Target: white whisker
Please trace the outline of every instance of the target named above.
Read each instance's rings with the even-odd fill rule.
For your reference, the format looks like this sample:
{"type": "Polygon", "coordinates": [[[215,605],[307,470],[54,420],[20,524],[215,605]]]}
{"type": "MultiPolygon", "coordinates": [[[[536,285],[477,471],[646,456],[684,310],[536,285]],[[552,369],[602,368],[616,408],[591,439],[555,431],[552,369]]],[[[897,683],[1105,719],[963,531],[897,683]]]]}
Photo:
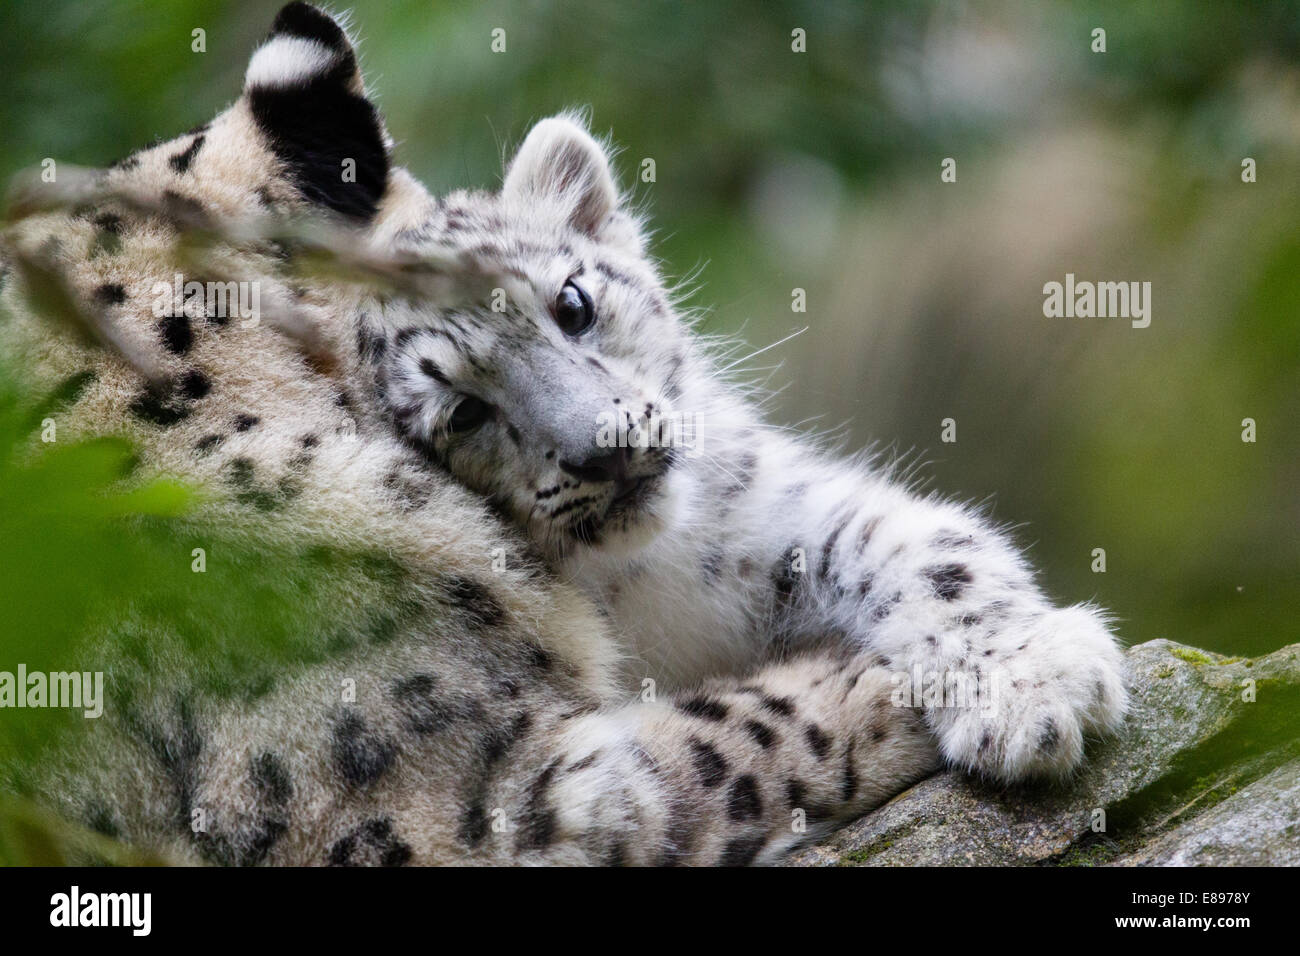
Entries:
{"type": "Polygon", "coordinates": [[[806,326],[756,351],[717,370],[719,374],[723,373],[751,359],[791,340],[804,332],[808,331],[809,326],[806,326]]]}

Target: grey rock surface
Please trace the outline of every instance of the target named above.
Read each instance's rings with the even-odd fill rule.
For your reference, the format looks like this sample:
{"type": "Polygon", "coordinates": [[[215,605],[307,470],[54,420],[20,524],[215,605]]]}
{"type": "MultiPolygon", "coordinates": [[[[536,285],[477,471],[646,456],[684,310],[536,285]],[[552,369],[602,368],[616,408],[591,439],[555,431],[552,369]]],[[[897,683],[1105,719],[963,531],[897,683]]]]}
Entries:
{"type": "Polygon", "coordinates": [[[1068,784],[997,788],[952,770],[930,777],[819,844],[790,857],[789,865],[911,865],[1130,864],[1135,865],[1300,864],[1300,643],[1256,659],[1230,658],[1159,639],[1128,650],[1133,706],[1122,732],[1089,748],[1088,764],[1068,784]]]}
{"type": "Polygon", "coordinates": [[[1190,866],[1195,865],[1234,866],[1241,865],[1300,866],[1300,761],[1293,761],[1238,791],[1217,805],[1155,839],[1147,846],[1118,860],[1121,864],[1190,866]]]}

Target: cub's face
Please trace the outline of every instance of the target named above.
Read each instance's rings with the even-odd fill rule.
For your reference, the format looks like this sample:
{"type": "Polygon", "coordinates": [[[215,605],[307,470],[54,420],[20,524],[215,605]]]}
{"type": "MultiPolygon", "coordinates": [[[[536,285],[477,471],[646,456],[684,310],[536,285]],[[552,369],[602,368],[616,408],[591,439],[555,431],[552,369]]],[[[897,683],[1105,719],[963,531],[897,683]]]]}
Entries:
{"type": "Polygon", "coordinates": [[[565,556],[588,548],[613,556],[637,551],[672,523],[678,507],[674,467],[689,426],[680,409],[687,358],[687,335],[656,272],[646,258],[635,220],[620,208],[606,155],[575,121],[559,117],[538,123],[519,150],[499,195],[459,194],[439,202],[425,223],[407,233],[417,248],[423,243],[470,257],[502,280],[486,301],[468,308],[434,310],[415,303],[386,305],[380,326],[360,331],[362,356],[379,362],[380,391],[396,429],[423,453],[512,517],[548,555],[565,556]]]}

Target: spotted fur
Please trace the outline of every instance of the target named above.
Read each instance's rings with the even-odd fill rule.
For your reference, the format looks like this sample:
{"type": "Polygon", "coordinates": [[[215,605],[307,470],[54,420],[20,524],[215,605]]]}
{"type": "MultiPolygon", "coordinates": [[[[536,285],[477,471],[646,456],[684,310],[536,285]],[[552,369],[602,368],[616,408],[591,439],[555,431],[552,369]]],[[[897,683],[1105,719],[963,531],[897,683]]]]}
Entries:
{"type": "MultiPolygon", "coordinates": [[[[214,529],[303,555],[327,549],[374,557],[323,568],[336,632],[308,662],[267,675],[263,686],[240,696],[196,689],[182,634],[147,616],[108,621],[92,646],[112,664],[104,715],[44,763],[37,791],[51,808],[96,830],[181,861],[227,864],[399,865],[436,863],[745,864],[764,861],[881,801],[934,768],[937,753],[918,710],[889,706],[890,678],[872,655],[846,646],[806,649],[782,661],[744,666],[737,676],[647,685],[601,605],[544,564],[549,554],[500,517],[511,503],[469,491],[442,469],[459,454],[436,435],[447,398],[409,385],[445,386],[486,362],[489,339],[523,348],[537,332],[524,288],[542,289],[580,263],[604,303],[618,290],[681,354],[618,354],[548,353],[530,372],[539,384],[563,362],[613,389],[627,365],[695,362],[643,255],[634,221],[617,209],[568,202],[610,184],[587,180],[592,145],[556,120],[531,136],[506,183],[514,205],[494,206],[465,196],[436,201],[392,160],[392,144],[366,92],[344,29],[313,7],[294,2],[282,11],[249,66],[242,97],[208,124],[90,176],[68,209],[66,183],[46,194],[3,237],[18,280],[5,282],[0,344],[34,387],[58,392],[59,441],[125,433],[141,452],[135,480],[175,476],[207,492],[187,531],[200,540],[214,529]],[[167,293],[174,315],[155,315],[156,287],[177,275],[211,283],[258,282],[261,322],[249,325],[201,295],[167,293]],[[367,278],[360,284],[294,269],[305,243],[299,222],[311,219],[337,257],[367,278]],[[476,318],[480,280],[511,283],[515,331],[486,329],[476,318]],[[111,657],[123,642],[149,647],[145,660],[111,657]],[[585,233],[624,251],[597,257],[585,233]],[[446,234],[476,236],[472,247],[442,241],[446,234]],[[527,209],[535,227],[511,231],[527,209]]],[[[610,537],[621,528],[569,447],[539,447],[551,408],[539,402],[535,419],[501,421],[501,442],[479,467],[507,474],[509,457],[571,465],[543,509],[571,543],[610,537]]],[[[625,393],[631,415],[671,398],[671,372],[664,392],[625,393]]],[[[641,457],[635,466],[667,475],[673,455],[641,457]]]]}
{"type": "MultiPolygon", "coordinates": [[[[869,460],[835,458],[804,439],[767,427],[743,391],[729,384],[710,351],[695,338],[645,249],[640,224],[616,190],[608,155],[576,116],[543,120],[526,136],[498,193],[461,192],[412,210],[413,222],[392,235],[393,244],[414,254],[470,258],[501,279],[492,299],[448,309],[421,302],[365,302],[358,315],[373,390],[398,433],[431,465],[448,471],[523,529],[553,569],[604,606],[641,676],[672,686],[690,686],[710,674],[731,673],[827,641],[879,658],[903,683],[964,682],[969,692],[926,706],[925,716],[948,761],[1001,781],[1068,774],[1082,762],[1085,736],[1114,730],[1126,709],[1121,653],[1101,610],[1084,604],[1058,609],[1043,594],[1028,563],[1008,536],[970,506],[914,494],[869,460]],[[566,288],[577,285],[591,301],[596,316],[588,329],[574,335],[557,319],[566,288]],[[694,443],[664,441],[665,419],[682,433],[694,422],[694,443]],[[629,427],[625,447],[610,447],[610,420],[629,427]],[[473,427],[457,426],[457,408],[475,402],[473,427]]],[[[693,703],[707,717],[711,704],[693,703]]]]}

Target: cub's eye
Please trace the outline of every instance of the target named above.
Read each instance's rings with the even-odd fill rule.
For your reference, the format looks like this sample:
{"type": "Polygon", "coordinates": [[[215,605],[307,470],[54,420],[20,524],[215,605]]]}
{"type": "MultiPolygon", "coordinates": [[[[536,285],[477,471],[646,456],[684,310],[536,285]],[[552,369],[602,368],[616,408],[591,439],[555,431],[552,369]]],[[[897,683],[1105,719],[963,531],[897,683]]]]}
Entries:
{"type": "Polygon", "coordinates": [[[479,399],[472,397],[465,397],[454,409],[449,419],[448,428],[452,433],[468,431],[478,427],[486,421],[491,415],[493,410],[491,405],[479,399]]]}
{"type": "Polygon", "coordinates": [[[554,313],[557,324],[566,334],[574,336],[580,335],[592,325],[595,317],[594,307],[590,298],[584,290],[571,279],[564,285],[555,302],[554,313]]]}

